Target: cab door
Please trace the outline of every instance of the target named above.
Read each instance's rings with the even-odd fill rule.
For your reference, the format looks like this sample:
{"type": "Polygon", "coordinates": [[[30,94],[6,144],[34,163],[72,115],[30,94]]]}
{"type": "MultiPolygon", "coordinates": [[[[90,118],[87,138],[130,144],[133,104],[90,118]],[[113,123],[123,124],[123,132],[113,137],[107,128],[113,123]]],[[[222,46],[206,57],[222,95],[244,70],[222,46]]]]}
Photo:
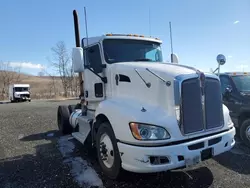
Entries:
{"type": "MultiPolygon", "coordinates": [[[[85,64],[84,73],[83,78],[84,76],[84,92],[85,100],[92,102],[90,101],[96,102],[104,100],[105,96],[105,86],[103,82],[100,77],[99,77],[94,73],[92,71],[91,66],[92,65],[96,63],[101,63],[102,61],[100,46],[98,43],[84,49],[85,59],[85,64]]],[[[103,76],[103,73],[101,73],[97,75],[103,76]]]]}

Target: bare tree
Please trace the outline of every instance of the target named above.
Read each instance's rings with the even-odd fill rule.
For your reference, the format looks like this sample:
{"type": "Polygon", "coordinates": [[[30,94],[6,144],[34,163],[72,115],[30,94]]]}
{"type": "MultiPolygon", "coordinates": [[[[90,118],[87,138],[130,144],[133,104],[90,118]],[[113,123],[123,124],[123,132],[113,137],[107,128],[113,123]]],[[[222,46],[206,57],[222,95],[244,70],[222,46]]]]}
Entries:
{"type": "Polygon", "coordinates": [[[58,92],[56,85],[57,87],[56,80],[57,76],[53,75],[53,74],[48,72],[46,69],[42,69],[41,72],[43,76],[48,76],[50,79],[49,85],[48,83],[49,89],[50,97],[56,96],[59,94],[59,90],[58,92]]]}
{"type": "Polygon", "coordinates": [[[21,73],[20,75],[21,66],[16,67],[12,67],[10,64],[10,62],[0,62],[0,85],[2,85],[1,88],[1,96],[2,100],[7,94],[8,96],[8,87],[10,84],[19,83],[21,82],[21,73]]]}
{"type": "Polygon", "coordinates": [[[67,97],[68,95],[68,91],[72,89],[72,84],[74,75],[73,73],[71,59],[66,48],[65,42],[61,41],[57,43],[56,46],[51,49],[52,50],[54,59],[53,58],[52,64],[56,71],[59,75],[63,86],[64,93],[64,97],[67,97]]]}

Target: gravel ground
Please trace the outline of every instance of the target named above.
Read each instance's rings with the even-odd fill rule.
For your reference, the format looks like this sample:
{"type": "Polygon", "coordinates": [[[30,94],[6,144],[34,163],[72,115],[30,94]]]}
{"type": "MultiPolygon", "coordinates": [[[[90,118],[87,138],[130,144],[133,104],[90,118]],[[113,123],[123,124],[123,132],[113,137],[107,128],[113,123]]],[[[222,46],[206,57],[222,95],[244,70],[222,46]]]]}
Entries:
{"type": "Polygon", "coordinates": [[[95,158],[95,152],[86,148],[73,139],[67,137],[65,142],[61,142],[63,138],[57,130],[56,119],[57,105],[77,103],[73,100],[65,101],[50,101],[36,101],[28,103],[0,104],[0,188],[25,188],[76,187],[92,187],[88,185],[94,185],[93,181],[97,182],[105,187],[124,187],[128,188],[143,187],[200,187],[204,188],[213,187],[223,187],[242,188],[250,187],[250,149],[245,147],[239,141],[231,151],[204,162],[196,167],[187,169],[170,172],[154,174],[135,174],[126,172],[123,179],[118,181],[113,181],[104,177],[101,172],[95,158]],[[65,145],[71,146],[66,152],[61,147],[65,145]]]}

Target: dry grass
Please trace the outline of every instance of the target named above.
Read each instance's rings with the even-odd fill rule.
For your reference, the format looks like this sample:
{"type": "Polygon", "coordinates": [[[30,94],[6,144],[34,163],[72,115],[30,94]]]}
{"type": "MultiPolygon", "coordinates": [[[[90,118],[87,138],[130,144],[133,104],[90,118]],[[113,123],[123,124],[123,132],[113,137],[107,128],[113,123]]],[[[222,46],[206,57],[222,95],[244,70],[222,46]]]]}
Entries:
{"type": "MultiPolygon", "coordinates": [[[[17,83],[14,79],[11,83],[30,84],[31,90],[31,97],[34,99],[40,99],[44,98],[47,99],[51,98],[56,99],[63,98],[63,90],[62,83],[60,77],[54,77],[54,79],[51,78],[53,77],[47,76],[36,76],[19,73],[11,72],[11,74],[17,74],[12,77],[14,77],[17,75],[19,76],[19,80],[17,83]]],[[[5,87],[5,92],[2,97],[2,99],[4,99],[8,98],[8,86],[5,87]]],[[[3,90],[4,86],[3,80],[2,82],[0,79],[0,85],[1,91],[3,90]]],[[[0,78],[3,73],[1,70],[0,72],[0,78]]]]}

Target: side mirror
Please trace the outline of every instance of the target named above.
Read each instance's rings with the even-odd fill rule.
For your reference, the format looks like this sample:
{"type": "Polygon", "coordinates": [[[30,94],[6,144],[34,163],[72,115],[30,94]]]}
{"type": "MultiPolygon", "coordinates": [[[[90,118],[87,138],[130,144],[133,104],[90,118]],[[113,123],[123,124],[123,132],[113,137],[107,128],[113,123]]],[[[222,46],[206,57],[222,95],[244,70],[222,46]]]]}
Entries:
{"type": "Polygon", "coordinates": [[[83,49],[80,47],[75,47],[74,49],[73,47],[72,54],[72,60],[73,68],[74,72],[83,72],[84,70],[84,62],[83,49]]]}
{"type": "Polygon", "coordinates": [[[232,91],[232,90],[231,86],[228,86],[225,90],[226,93],[231,93],[232,91]]]}
{"type": "Polygon", "coordinates": [[[216,58],[219,65],[224,65],[226,62],[226,57],[222,54],[217,55],[217,58],[216,58]]]}
{"type": "Polygon", "coordinates": [[[231,86],[227,86],[224,92],[224,96],[225,98],[229,98],[232,92],[232,87],[231,86]]]}

